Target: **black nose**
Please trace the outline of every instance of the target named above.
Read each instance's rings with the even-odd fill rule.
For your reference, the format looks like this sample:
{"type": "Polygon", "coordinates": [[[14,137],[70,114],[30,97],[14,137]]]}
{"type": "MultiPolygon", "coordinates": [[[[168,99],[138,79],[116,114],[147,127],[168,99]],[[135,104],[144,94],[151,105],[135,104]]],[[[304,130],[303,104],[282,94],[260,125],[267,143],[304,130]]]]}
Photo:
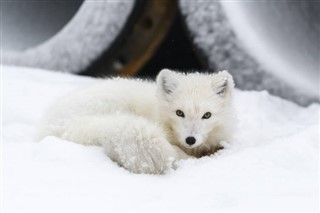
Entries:
{"type": "Polygon", "coordinates": [[[194,137],[187,137],[186,140],[185,140],[188,145],[192,145],[195,144],[196,140],[194,137]]]}

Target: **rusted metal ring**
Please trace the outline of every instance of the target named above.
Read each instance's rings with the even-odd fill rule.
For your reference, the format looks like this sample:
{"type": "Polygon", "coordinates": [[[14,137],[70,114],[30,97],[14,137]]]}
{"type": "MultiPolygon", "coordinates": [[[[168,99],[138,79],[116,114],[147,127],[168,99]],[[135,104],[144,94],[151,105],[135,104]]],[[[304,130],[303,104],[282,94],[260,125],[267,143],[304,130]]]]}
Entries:
{"type": "Polygon", "coordinates": [[[178,4],[177,0],[136,0],[136,2],[133,10],[120,34],[112,45],[95,61],[85,70],[81,74],[85,75],[96,76],[116,75],[125,76],[131,76],[137,73],[143,66],[154,54],[169,30],[172,23],[177,13],[178,4]]]}

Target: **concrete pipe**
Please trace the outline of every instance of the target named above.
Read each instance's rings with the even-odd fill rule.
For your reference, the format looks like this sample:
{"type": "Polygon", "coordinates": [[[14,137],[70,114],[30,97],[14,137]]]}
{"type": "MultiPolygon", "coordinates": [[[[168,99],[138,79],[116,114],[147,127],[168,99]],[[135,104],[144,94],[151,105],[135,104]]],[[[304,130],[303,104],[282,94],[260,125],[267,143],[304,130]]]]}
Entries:
{"type": "Polygon", "coordinates": [[[268,90],[269,92],[305,105],[319,100],[319,86],[320,32],[320,1],[287,1],[283,0],[275,1],[225,1],[221,0],[205,1],[198,1],[180,0],[180,7],[195,45],[200,49],[202,56],[206,58],[209,67],[216,69],[228,69],[234,74],[238,88],[252,90],[268,90]]]}
{"type": "Polygon", "coordinates": [[[116,1],[108,0],[100,1],[80,0],[76,1],[72,0],[70,1],[1,1],[1,5],[3,40],[2,63],[21,66],[37,67],[52,70],[56,70],[64,72],[78,73],[84,70],[104,52],[113,42],[120,32],[132,10],[135,1],[116,1]]]}
{"type": "Polygon", "coordinates": [[[131,1],[123,0],[115,1],[111,0],[97,1],[85,0],[84,2],[78,1],[38,1],[26,2],[22,1],[6,2],[2,3],[3,16],[2,14],[4,36],[3,41],[4,45],[2,59],[3,64],[36,67],[53,70],[97,76],[114,75],[132,75],[138,72],[153,55],[168,31],[176,13],[177,7],[177,0],[141,0],[131,1]]]}

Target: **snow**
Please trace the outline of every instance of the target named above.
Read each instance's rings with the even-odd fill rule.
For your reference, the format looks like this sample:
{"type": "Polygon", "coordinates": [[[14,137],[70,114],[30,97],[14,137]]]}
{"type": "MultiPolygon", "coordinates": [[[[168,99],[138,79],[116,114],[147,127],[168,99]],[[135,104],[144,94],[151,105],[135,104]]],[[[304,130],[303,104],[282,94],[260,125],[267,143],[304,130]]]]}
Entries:
{"type": "Polygon", "coordinates": [[[117,165],[105,156],[101,147],[87,147],[53,137],[48,137],[37,143],[33,139],[39,120],[49,106],[60,97],[81,87],[85,87],[94,83],[96,79],[68,74],[34,69],[2,66],[2,187],[2,210],[7,211],[129,211],[275,211],[319,211],[319,104],[314,104],[308,107],[301,107],[291,102],[270,95],[266,92],[246,92],[238,90],[235,93],[235,104],[239,123],[234,141],[223,150],[212,156],[181,161],[177,169],[168,171],[165,175],[144,175],[132,174],[117,165]]]}

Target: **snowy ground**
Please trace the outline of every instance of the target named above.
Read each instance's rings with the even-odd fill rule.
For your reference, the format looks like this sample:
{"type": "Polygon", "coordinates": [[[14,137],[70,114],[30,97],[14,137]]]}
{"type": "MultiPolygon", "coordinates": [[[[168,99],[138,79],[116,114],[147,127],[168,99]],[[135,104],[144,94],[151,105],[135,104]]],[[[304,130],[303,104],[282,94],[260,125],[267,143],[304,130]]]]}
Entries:
{"type": "Polygon", "coordinates": [[[142,210],[225,211],[285,211],[317,211],[319,207],[319,166],[318,162],[319,148],[319,104],[314,104],[307,108],[300,107],[292,103],[270,95],[265,92],[251,92],[235,91],[235,105],[238,112],[239,126],[235,139],[231,145],[217,154],[200,159],[181,161],[178,169],[161,176],[143,175],[132,174],[119,167],[106,157],[100,147],[87,147],[52,137],[48,137],[40,142],[34,142],[33,137],[39,119],[50,104],[63,95],[77,88],[94,83],[94,79],[53,72],[32,69],[8,67],[3,66],[2,71],[2,186],[2,211],[94,211],[123,210],[138,211],[142,210]]]}

